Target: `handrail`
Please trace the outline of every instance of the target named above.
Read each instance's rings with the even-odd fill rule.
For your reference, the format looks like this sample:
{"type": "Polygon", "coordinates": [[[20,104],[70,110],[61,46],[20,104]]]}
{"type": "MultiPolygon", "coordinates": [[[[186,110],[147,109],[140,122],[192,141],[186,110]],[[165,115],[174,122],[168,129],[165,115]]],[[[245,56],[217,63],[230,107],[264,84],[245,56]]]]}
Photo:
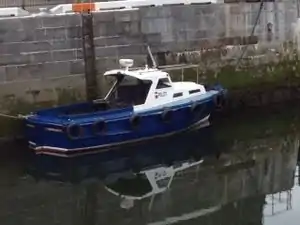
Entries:
{"type": "Polygon", "coordinates": [[[119,1],[115,1],[87,3],[60,4],[52,8],[47,12],[41,8],[41,12],[37,14],[38,13],[31,13],[25,10],[20,7],[16,7],[0,8],[0,17],[11,17],[30,16],[34,16],[48,14],[52,15],[63,14],[75,13],[90,12],[98,12],[110,10],[131,9],[137,9],[143,7],[152,7],[170,5],[180,5],[203,4],[208,4],[217,3],[223,0],[149,0],[121,0],[119,1]]]}
{"type": "Polygon", "coordinates": [[[217,0],[150,0],[152,1],[146,0],[123,0],[119,1],[98,2],[90,3],[83,3],[65,4],[61,4],[54,7],[49,10],[53,14],[71,13],[75,13],[89,11],[93,12],[94,11],[110,10],[123,9],[130,9],[143,7],[147,7],[169,5],[179,5],[202,4],[207,4],[216,3],[219,1],[217,0]]]}
{"type": "Polygon", "coordinates": [[[8,8],[0,8],[0,17],[11,17],[24,16],[28,16],[31,14],[27,11],[22,9],[23,8],[15,7],[10,7],[8,8]]]}

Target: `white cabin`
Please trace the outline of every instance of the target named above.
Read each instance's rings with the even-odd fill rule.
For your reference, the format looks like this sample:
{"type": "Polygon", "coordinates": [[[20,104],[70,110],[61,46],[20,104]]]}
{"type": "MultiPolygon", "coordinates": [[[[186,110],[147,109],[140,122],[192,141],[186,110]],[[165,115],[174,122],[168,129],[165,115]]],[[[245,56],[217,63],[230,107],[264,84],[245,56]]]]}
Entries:
{"type": "MultiPolygon", "coordinates": [[[[105,76],[115,77],[117,80],[105,98],[111,101],[112,97],[116,99],[120,98],[120,101],[133,105],[135,111],[141,111],[163,106],[171,106],[175,104],[181,104],[194,99],[206,93],[205,86],[192,82],[172,82],[172,81],[168,73],[160,70],[146,67],[143,69],[128,70],[130,66],[126,65],[126,69],[120,69],[107,71],[104,75],[105,76]]],[[[128,61],[124,62],[132,65],[132,61],[128,61]]]]}

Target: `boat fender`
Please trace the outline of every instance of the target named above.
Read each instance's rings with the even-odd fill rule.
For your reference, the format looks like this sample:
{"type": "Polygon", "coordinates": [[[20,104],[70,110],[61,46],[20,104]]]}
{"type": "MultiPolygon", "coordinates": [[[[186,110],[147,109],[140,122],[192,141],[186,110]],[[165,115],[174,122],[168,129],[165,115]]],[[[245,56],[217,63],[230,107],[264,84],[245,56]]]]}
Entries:
{"type": "Polygon", "coordinates": [[[190,109],[193,114],[198,113],[200,111],[201,107],[198,103],[197,105],[197,102],[194,102],[191,106],[191,108],[190,109]]]}
{"type": "Polygon", "coordinates": [[[106,127],[106,124],[104,120],[100,120],[96,121],[93,125],[93,130],[94,134],[99,135],[97,134],[101,134],[105,131],[106,127]]]}
{"type": "Polygon", "coordinates": [[[132,128],[135,129],[140,125],[140,117],[137,115],[133,115],[130,119],[130,123],[132,128]]]}
{"type": "Polygon", "coordinates": [[[171,121],[172,117],[172,111],[168,109],[165,109],[162,114],[161,117],[163,121],[163,122],[167,123],[171,121]]]}
{"type": "Polygon", "coordinates": [[[80,125],[76,124],[69,124],[66,128],[66,130],[67,134],[70,139],[77,139],[81,137],[82,133],[82,127],[80,125]]]}
{"type": "Polygon", "coordinates": [[[214,98],[214,103],[216,107],[220,109],[224,107],[225,103],[225,101],[224,97],[220,95],[216,95],[214,98]]]}
{"type": "Polygon", "coordinates": [[[194,102],[191,107],[191,111],[192,113],[194,118],[198,118],[202,115],[205,110],[206,106],[207,108],[206,104],[202,105],[204,104],[200,104],[196,102],[194,102]]]}

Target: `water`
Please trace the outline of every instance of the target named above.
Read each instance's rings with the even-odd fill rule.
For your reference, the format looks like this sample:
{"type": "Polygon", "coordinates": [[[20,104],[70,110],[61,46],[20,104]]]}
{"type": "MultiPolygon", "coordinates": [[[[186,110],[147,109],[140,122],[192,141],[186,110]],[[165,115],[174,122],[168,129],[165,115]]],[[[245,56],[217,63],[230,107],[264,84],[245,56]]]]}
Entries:
{"type": "Polygon", "coordinates": [[[166,139],[149,142],[143,145],[133,146],[110,152],[73,159],[58,159],[54,157],[36,157],[21,147],[3,146],[0,161],[0,220],[2,225],[31,224],[48,225],[59,224],[69,225],[120,224],[140,225],[181,224],[226,225],[265,225],[299,224],[300,198],[298,171],[298,158],[300,122],[297,109],[282,112],[260,113],[249,112],[248,115],[241,115],[216,121],[211,125],[194,132],[175,136],[166,139]]]}

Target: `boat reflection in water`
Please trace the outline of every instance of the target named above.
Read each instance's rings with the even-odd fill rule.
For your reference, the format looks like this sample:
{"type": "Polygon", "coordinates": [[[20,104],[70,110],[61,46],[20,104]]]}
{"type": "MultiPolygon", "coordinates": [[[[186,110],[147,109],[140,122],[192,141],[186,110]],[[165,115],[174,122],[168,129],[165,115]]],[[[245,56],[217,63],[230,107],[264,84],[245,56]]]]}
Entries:
{"type": "MultiPolygon", "coordinates": [[[[211,125],[199,130],[155,142],[150,142],[146,145],[134,146],[91,156],[70,159],[66,159],[36,156],[35,170],[31,170],[32,175],[40,179],[58,180],[73,183],[72,187],[84,191],[76,197],[72,204],[78,206],[72,216],[81,217],[76,219],[86,224],[150,224],[154,225],[167,224],[194,224],[196,219],[198,224],[254,224],[262,224],[263,209],[268,200],[277,193],[285,192],[288,197],[294,184],[294,173],[296,165],[299,145],[298,136],[252,140],[247,143],[236,143],[231,152],[219,155],[221,147],[226,150],[224,146],[217,146],[211,125]]],[[[270,203],[274,209],[276,205],[274,201],[270,203]]]]}
{"type": "Polygon", "coordinates": [[[181,166],[177,163],[183,163],[185,168],[193,165],[197,165],[201,163],[204,156],[213,155],[218,156],[219,152],[212,135],[213,129],[208,122],[199,129],[193,131],[180,134],[163,139],[152,140],[146,143],[124,147],[94,154],[71,158],[61,158],[53,156],[49,156],[39,155],[35,156],[35,161],[32,173],[41,178],[41,177],[64,181],[79,182],[91,178],[99,178],[104,182],[111,180],[114,177],[122,176],[131,172],[132,174],[145,173],[150,168],[156,168],[155,171],[161,168],[173,168],[177,171],[181,166]]]}

